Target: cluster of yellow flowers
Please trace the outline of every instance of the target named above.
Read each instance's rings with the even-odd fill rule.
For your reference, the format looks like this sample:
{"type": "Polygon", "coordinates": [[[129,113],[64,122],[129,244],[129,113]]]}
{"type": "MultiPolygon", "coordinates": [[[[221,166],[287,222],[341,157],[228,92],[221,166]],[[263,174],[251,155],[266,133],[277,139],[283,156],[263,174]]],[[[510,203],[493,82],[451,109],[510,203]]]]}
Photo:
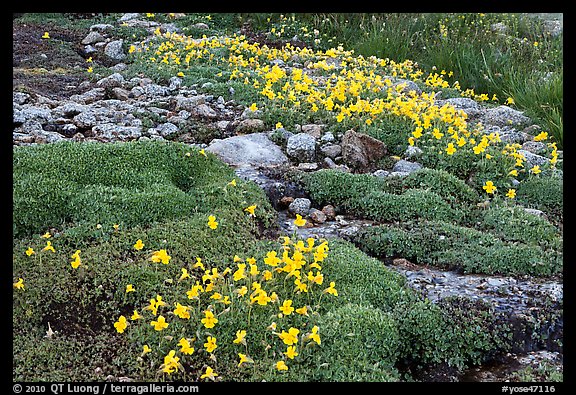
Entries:
{"type": "MultiPolygon", "coordinates": [[[[322,297],[338,296],[335,281],[326,286],[322,266],[329,252],[328,241],[311,238],[299,240],[294,236],[283,236],[277,250],[269,250],[263,258],[233,256],[230,265],[219,271],[221,264],[210,267],[198,256],[193,263],[185,263],[178,267],[177,277],[168,282],[182,286],[181,298],[175,297],[170,303],[157,295],[141,308],[135,308],[130,316],[120,315],[112,325],[119,334],[134,334],[134,339],[144,343],[139,359],[158,357],[164,359],[157,373],[170,375],[178,371],[185,371],[183,363],[194,363],[187,356],[200,353],[207,357],[205,371],[199,379],[215,379],[219,376],[210,364],[217,363],[215,352],[230,335],[217,333],[222,320],[239,323],[235,338],[230,344],[238,356],[237,368],[242,369],[245,364],[268,363],[280,372],[288,370],[291,363],[296,363],[299,355],[314,351],[310,344],[321,344],[320,329],[314,322],[320,312],[322,297]],[[255,358],[262,346],[258,339],[265,339],[266,351],[274,348],[273,357],[264,354],[259,361],[255,358]],[[272,318],[271,322],[261,322],[262,317],[272,318]],[[254,318],[251,326],[251,315],[259,319],[254,318]]],[[[142,238],[133,243],[133,248],[150,263],[175,266],[172,258],[167,249],[147,250],[142,238]]],[[[72,254],[71,268],[76,269],[83,263],[80,257],[81,249],[72,254]]],[[[215,215],[209,215],[207,225],[211,232],[219,232],[215,215]]],[[[57,252],[50,241],[51,234],[47,232],[41,237],[47,240],[43,251],[57,252]]],[[[139,284],[125,284],[125,294],[135,294],[137,299],[139,284]]],[[[256,217],[257,204],[253,204],[241,209],[251,218],[256,217]]],[[[14,289],[25,290],[24,279],[20,277],[13,285],[14,289]]],[[[295,226],[305,226],[306,220],[298,215],[294,221],[295,226]]],[[[30,246],[25,252],[28,257],[37,253],[30,246]]],[[[237,186],[234,179],[225,186],[237,186]]],[[[96,229],[104,229],[99,223],[96,229]]],[[[114,224],[114,232],[120,227],[114,224]]]]}
{"type": "MultiPolygon", "coordinates": [[[[251,349],[260,348],[257,344],[251,345],[248,339],[266,339],[266,350],[273,348],[283,357],[269,361],[277,371],[286,371],[293,360],[304,351],[304,346],[310,343],[321,344],[320,328],[313,324],[313,317],[317,315],[323,295],[338,296],[335,282],[330,282],[328,287],[322,287],[325,281],[321,266],[328,255],[328,242],[322,239],[318,245],[316,238],[300,240],[284,235],[282,246],[277,250],[269,250],[260,263],[255,257],[242,258],[236,255],[232,258],[232,264],[221,271],[216,267],[205,267],[201,257],[197,257],[194,264],[189,263],[180,268],[180,275],[175,282],[186,286],[181,298],[168,304],[159,294],[150,299],[148,304],[139,310],[150,314],[141,314],[136,308],[130,318],[120,315],[114,325],[117,332],[123,334],[130,326],[151,328],[152,332],[162,332],[174,327],[172,332],[178,336],[165,335],[158,346],[152,348],[149,344],[143,344],[140,359],[149,353],[163,355],[168,350],[158,371],[169,375],[178,371],[185,371],[183,363],[190,354],[203,353],[208,357],[205,372],[200,378],[214,380],[218,376],[213,367],[208,365],[209,360],[216,362],[215,351],[220,346],[217,331],[220,321],[228,314],[246,318],[236,320],[245,323],[245,327],[237,329],[233,343],[238,356],[238,368],[255,362],[251,349]],[[269,317],[278,317],[273,322],[259,323],[260,329],[250,325],[250,316],[255,309],[265,310],[269,317]],[[165,345],[165,339],[175,340],[175,346],[165,345]]],[[[151,252],[149,260],[156,263],[169,264],[170,258],[165,249],[151,252]]],[[[145,247],[141,239],[134,244],[135,250],[141,250],[145,247]]],[[[307,221],[300,217],[294,221],[296,226],[303,226],[307,221]]],[[[243,209],[253,216],[256,205],[243,209]]],[[[135,292],[134,285],[128,284],[125,292],[135,292]]],[[[142,329],[135,329],[139,340],[143,340],[142,329]]],[[[144,339],[153,339],[151,334],[144,339]]]]}
{"type": "MultiPolygon", "coordinates": [[[[494,94],[491,99],[485,94],[476,94],[472,88],[462,92],[457,80],[451,86],[445,78],[454,74],[445,70],[436,73],[436,67],[426,76],[411,59],[401,63],[373,56],[366,58],[345,50],[340,46],[323,51],[295,47],[288,44],[281,48],[271,48],[267,46],[248,42],[245,36],[219,37],[196,39],[174,33],[162,34],[157,30],[158,40],[144,43],[131,51],[143,54],[145,61],[160,63],[157,67],[172,67],[181,75],[186,75],[182,71],[195,62],[209,62],[229,71],[229,79],[240,81],[257,89],[260,94],[268,99],[267,107],[283,110],[296,109],[302,112],[317,113],[321,117],[332,117],[337,123],[346,123],[346,127],[366,125],[377,125],[392,118],[401,119],[414,129],[407,142],[440,155],[454,156],[459,150],[469,151],[478,156],[478,160],[498,160],[506,156],[516,156],[516,167],[521,167],[523,159],[512,144],[502,150],[500,136],[496,133],[484,134],[483,125],[469,125],[465,112],[447,103],[441,106],[437,105],[435,91],[418,93],[398,78],[419,82],[431,88],[454,88],[465,97],[471,97],[478,101],[499,101],[494,94]]],[[[554,166],[558,158],[554,155],[549,165],[554,166]]],[[[513,98],[508,98],[505,103],[513,105],[513,98]]],[[[258,108],[255,103],[251,107],[258,108]]]]}

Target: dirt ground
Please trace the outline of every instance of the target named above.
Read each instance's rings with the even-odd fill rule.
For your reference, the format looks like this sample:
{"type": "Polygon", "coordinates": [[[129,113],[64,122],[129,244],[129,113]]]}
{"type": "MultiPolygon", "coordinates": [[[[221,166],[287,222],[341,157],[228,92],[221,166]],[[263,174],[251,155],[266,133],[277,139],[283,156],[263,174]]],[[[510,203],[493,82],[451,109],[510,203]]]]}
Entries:
{"type": "Polygon", "coordinates": [[[23,23],[14,18],[13,23],[13,90],[25,92],[31,94],[38,94],[55,100],[63,99],[75,94],[81,93],[90,88],[91,83],[85,85],[81,88],[77,87],[84,81],[89,81],[86,71],[88,66],[81,42],[88,31],[84,32],[77,30],[51,24],[23,23]],[[50,39],[42,39],[44,32],[49,32],[50,39]]]}

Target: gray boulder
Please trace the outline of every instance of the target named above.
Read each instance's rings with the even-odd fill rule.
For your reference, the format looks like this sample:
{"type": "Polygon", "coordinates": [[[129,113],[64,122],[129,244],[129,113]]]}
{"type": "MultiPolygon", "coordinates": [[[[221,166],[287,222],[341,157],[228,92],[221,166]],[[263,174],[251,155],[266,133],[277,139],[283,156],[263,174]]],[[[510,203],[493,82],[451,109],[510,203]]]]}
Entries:
{"type": "Polygon", "coordinates": [[[486,110],[481,119],[483,124],[488,125],[494,125],[502,127],[506,126],[519,127],[525,127],[531,124],[531,119],[527,117],[521,112],[505,105],[500,105],[500,106],[486,110]]]}
{"type": "Polygon", "coordinates": [[[288,138],[286,147],[286,151],[288,156],[300,162],[310,162],[315,160],[316,140],[312,135],[305,133],[298,133],[288,138]]]}
{"type": "Polygon", "coordinates": [[[293,202],[291,203],[290,204],[288,208],[289,212],[303,216],[307,216],[310,210],[311,206],[311,202],[309,199],[305,198],[295,198],[293,202]]]}
{"type": "Polygon", "coordinates": [[[206,150],[213,153],[226,163],[233,166],[244,166],[242,165],[261,167],[268,167],[288,164],[289,160],[284,154],[278,145],[274,144],[267,136],[266,133],[254,133],[249,135],[235,136],[220,140],[213,140],[206,150]]]}
{"type": "Polygon", "coordinates": [[[102,42],[106,40],[105,39],[99,32],[95,31],[90,31],[86,37],[81,41],[81,44],[85,45],[89,45],[94,44],[98,42],[102,42]]]}
{"type": "Polygon", "coordinates": [[[398,160],[400,161],[396,162],[392,169],[392,172],[411,173],[418,170],[422,168],[422,165],[416,162],[411,162],[404,160],[398,160]]]}
{"type": "Polygon", "coordinates": [[[110,59],[118,61],[122,61],[126,59],[126,55],[123,50],[123,39],[111,41],[105,46],[104,51],[105,55],[109,57],[110,59]]]}
{"type": "Polygon", "coordinates": [[[542,167],[544,165],[548,164],[551,160],[547,158],[533,153],[529,151],[522,149],[521,149],[517,151],[517,152],[525,157],[526,163],[526,167],[528,170],[534,166],[538,166],[542,167]]]}
{"type": "Polygon", "coordinates": [[[161,136],[165,138],[170,136],[178,132],[178,127],[172,123],[168,122],[167,123],[161,124],[156,127],[157,131],[159,132],[161,136]]]}

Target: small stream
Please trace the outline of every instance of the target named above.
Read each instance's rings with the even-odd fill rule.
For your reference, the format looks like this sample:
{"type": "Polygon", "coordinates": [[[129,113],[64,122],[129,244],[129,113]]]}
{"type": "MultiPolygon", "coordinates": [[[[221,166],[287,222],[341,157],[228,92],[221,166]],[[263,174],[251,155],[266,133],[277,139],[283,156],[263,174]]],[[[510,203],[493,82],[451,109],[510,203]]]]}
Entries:
{"type": "MultiPolygon", "coordinates": [[[[526,276],[518,277],[458,273],[454,271],[447,271],[432,267],[414,264],[404,259],[396,259],[387,267],[404,275],[409,285],[433,302],[437,302],[446,297],[456,296],[489,302],[496,311],[503,312],[513,320],[522,320],[553,308],[561,311],[563,302],[563,283],[555,279],[543,279],[526,276]]],[[[553,322],[544,322],[539,330],[548,340],[545,345],[523,339],[530,337],[523,333],[516,333],[521,339],[522,346],[500,359],[480,366],[470,368],[459,377],[458,381],[506,381],[514,371],[527,367],[537,368],[541,363],[545,362],[562,369],[562,349],[556,341],[563,338],[563,319],[560,313],[560,318],[553,322]]],[[[286,209],[278,206],[277,201],[283,196],[304,197],[303,191],[298,190],[297,186],[270,177],[259,170],[249,167],[236,169],[236,174],[241,178],[254,181],[265,191],[278,212],[278,224],[282,233],[289,234],[295,233],[301,238],[338,238],[349,240],[362,228],[373,225],[374,221],[339,215],[333,220],[307,227],[296,227],[293,223],[295,217],[286,209]]]]}

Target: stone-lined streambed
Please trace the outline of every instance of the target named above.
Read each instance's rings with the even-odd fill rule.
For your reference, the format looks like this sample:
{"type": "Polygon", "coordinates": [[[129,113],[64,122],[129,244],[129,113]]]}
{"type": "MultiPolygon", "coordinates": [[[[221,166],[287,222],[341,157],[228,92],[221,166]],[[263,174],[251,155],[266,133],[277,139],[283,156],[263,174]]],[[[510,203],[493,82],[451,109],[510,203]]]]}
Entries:
{"type": "MultiPolygon", "coordinates": [[[[544,279],[527,276],[519,277],[475,274],[466,274],[412,263],[405,259],[395,259],[387,267],[404,275],[409,285],[435,304],[449,297],[465,298],[486,303],[509,322],[514,340],[513,350],[505,355],[500,355],[481,366],[472,367],[462,373],[435,375],[433,380],[462,381],[508,381],[519,371],[527,369],[534,371],[545,365],[561,373],[563,368],[563,353],[562,349],[563,331],[563,284],[561,279],[544,279]]],[[[263,189],[278,212],[277,220],[281,234],[295,234],[300,238],[339,238],[353,241],[354,235],[364,227],[373,226],[374,221],[338,215],[334,219],[319,223],[308,222],[307,227],[297,227],[293,224],[294,218],[293,214],[279,203],[283,196],[302,197],[306,195],[296,184],[274,177],[275,172],[250,166],[236,167],[236,173],[240,178],[253,181],[263,189]]]]}

